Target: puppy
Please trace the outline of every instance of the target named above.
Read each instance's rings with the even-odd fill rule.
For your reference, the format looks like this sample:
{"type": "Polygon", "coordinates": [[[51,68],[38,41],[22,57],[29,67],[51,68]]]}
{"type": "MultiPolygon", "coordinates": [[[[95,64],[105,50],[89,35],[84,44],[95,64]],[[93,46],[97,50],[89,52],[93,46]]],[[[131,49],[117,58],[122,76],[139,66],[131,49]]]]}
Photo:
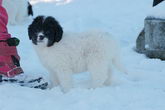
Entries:
{"type": "Polygon", "coordinates": [[[120,62],[120,53],[118,44],[116,42],[109,33],[100,31],[90,31],[86,32],[78,33],[63,32],[62,28],[58,22],[58,21],[51,17],[37,16],[39,17],[35,18],[31,25],[29,25],[28,31],[29,37],[32,42],[37,53],[42,63],[47,69],[50,73],[50,77],[52,82],[52,87],[55,86],[60,85],[63,91],[66,92],[70,90],[73,86],[72,74],[74,73],[78,73],[86,71],[90,72],[91,76],[91,81],[90,88],[94,88],[103,86],[104,85],[110,85],[111,83],[111,76],[114,64],[120,71],[125,72],[127,71],[122,67],[122,66],[120,62]]]}
{"type": "Polygon", "coordinates": [[[9,20],[9,24],[14,25],[21,23],[29,16],[32,15],[33,17],[33,13],[32,6],[27,0],[3,0],[2,4],[4,8],[5,8],[7,12],[9,17],[8,16],[9,20]]]}

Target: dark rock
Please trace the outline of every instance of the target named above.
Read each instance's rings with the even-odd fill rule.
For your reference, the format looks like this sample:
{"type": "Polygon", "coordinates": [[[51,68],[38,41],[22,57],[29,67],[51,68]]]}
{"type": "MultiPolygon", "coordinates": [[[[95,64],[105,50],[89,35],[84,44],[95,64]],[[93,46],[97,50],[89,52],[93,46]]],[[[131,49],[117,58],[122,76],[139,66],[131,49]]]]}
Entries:
{"type": "Polygon", "coordinates": [[[136,51],[139,53],[144,53],[145,51],[145,36],[144,27],[143,29],[138,36],[137,40],[136,41],[136,51]]]}
{"type": "Polygon", "coordinates": [[[145,20],[145,44],[147,45],[146,48],[150,50],[156,49],[161,50],[165,50],[165,19],[148,18],[147,18],[145,20]]]}
{"type": "Polygon", "coordinates": [[[163,60],[165,60],[165,51],[163,50],[146,50],[145,55],[150,58],[155,58],[163,60]]]}
{"type": "Polygon", "coordinates": [[[157,58],[163,60],[165,60],[165,19],[152,18],[147,17],[145,20],[145,24],[144,28],[139,35],[136,41],[136,51],[140,53],[144,53],[147,57],[152,58],[157,58]]]}

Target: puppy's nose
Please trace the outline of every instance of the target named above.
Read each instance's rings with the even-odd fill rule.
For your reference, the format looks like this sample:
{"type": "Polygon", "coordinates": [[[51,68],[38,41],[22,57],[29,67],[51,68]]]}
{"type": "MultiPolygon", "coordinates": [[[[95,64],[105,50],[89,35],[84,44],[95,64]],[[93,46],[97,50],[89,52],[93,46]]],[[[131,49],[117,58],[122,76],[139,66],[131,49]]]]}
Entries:
{"type": "Polygon", "coordinates": [[[43,35],[39,35],[39,40],[43,40],[44,38],[44,36],[43,35]]]}

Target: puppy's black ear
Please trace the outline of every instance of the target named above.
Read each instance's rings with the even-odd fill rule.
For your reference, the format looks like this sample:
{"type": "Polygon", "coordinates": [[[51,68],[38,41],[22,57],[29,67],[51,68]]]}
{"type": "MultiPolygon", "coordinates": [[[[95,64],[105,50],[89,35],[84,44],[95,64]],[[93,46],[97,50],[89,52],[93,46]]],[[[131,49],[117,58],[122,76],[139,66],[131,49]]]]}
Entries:
{"type": "Polygon", "coordinates": [[[34,37],[34,35],[37,31],[35,30],[40,30],[38,29],[42,27],[42,23],[44,19],[44,16],[37,16],[30,25],[29,24],[28,31],[29,38],[31,41],[32,37],[33,35],[34,37]]]}
{"type": "Polygon", "coordinates": [[[53,32],[52,35],[50,35],[48,39],[49,39],[48,42],[48,46],[47,44],[48,47],[53,45],[55,42],[59,42],[62,38],[63,34],[63,29],[62,28],[56,19],[50,16],[49,16],[45,19],[44,26],[45,24],[44,29],[45,27],[46,31],[49,26],[49,29],[53,29],[52,32],[53,32]]]}
{"type": "Polygon", "coordinates": [[[58,24],[57,23],[55,29],[54,27],[55,31],[55,32],[53,36],[55,36],[53,38],[49,38],[47,46],[49,47],[53,45],[55,42],[59,42],[62,38],[63,34],[63,30],[61,26],[58,24]]]}
{"type": "Polygon", "coordinates": [[[62,39],[63,31],[62,27],[61,26],[58,21],[54,18],[50,16],[47,17],[45,22],[48,21],[49,23],[50,24],[51,24],[54,29],[55,33],[54,34],[54,39],[55,41],[53,42],[58,42],[62,39]]]}
{"type": "Polygon", "coordinates": [[[57,27],[55,29],[55,42],[59,42],[62,38],[63,34],[63,30],[61,26],[60,27],[59,23],[57,23],[57,27]]]}
{"type": "Polygon", "coordinates": [[[31,29],[31,25],[30,24],[28,28],[28,32],[29,40],[33,39],[32,38],[31,31],[32,31],[31,29]]]}
{"type": "Polygon", "coordinates": [[[48,40],[48,42],[47,47],[48,47],[52,46],[55,42],[51,40],[48,40]]]}

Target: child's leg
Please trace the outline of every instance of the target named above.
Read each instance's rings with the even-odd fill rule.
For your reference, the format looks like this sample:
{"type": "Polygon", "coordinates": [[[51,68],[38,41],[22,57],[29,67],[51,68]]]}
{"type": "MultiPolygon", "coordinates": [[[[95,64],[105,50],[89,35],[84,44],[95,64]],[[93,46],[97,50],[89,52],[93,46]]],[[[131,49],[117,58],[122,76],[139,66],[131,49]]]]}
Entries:
{"type": "Polygon", "coordinates": [[[7,42],[5,41],[10,38],[11,38],[11,37],[7,30],[8,16],[6,11],[2,6],[2,0],[0,0],[0,72],[1,76],[2,74],[8,77],[12,77],[18,74],[23,72],[19,64],[19,67],[15,62],[17,61],[18,63],[20,59],[18,55],[17,50],[15,46],[9,46],[7,42]]]}
{"type": "Polygon", "coordinates": [[[2,6],[2,0],[0,0],[0,40],[5,40],[11,37],[7,30],[7,26],[6,28],[8,21],[8,16],[6,11],[2,6]]]}

